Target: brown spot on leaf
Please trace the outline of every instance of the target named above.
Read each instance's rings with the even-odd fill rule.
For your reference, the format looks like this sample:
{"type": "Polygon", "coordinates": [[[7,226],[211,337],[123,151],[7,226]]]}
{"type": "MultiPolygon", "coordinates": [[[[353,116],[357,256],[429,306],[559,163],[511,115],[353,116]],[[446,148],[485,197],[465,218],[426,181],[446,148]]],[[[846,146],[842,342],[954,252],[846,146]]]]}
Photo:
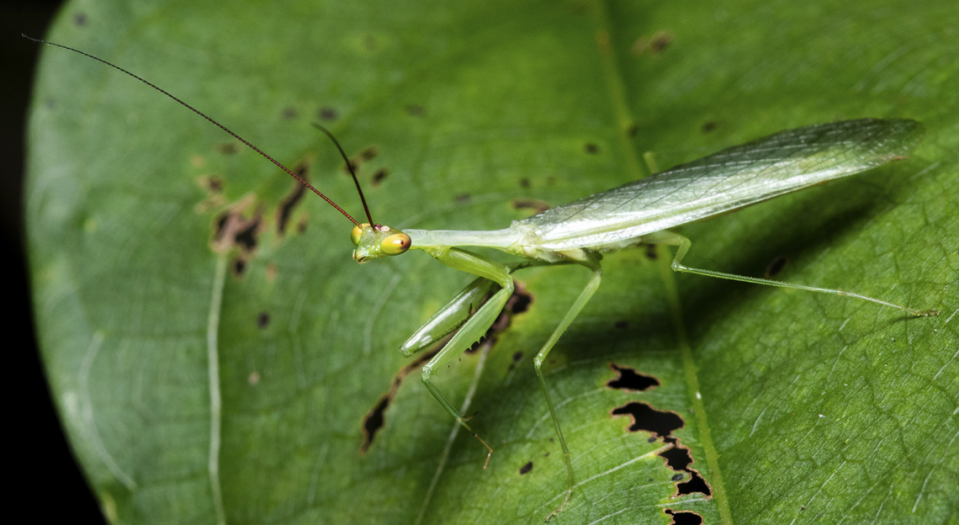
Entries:
{"type": "Polygon", "coordinates": [[[207,184],[206,186],[209,191],[213,193],[218,193],[222,192],[223,188],[223,180],[215,176],[211,176],[206,179],[207,184]]]}
{"type": "Polygon", "coordinates": [[[360,164],[356,158],[349,158],[349,164],[344,162],[341,166],[341,170],[345,175],[351,176],[350,168],[352,167],[353,171],[358,171],[360,164]]]}
{"type": "Polygon", "coordinates": [[[389,173],[387,169],[381,168],[374,173],[371,179],[371,186],[376,187],[380,185],[382,181],[386,179],[389,173]]]}
{"type": "Polygon", "coordinates": [[[512,357],[512,361],[509,366],[507,370],[511,371],[515,368],[516,364],[521,360],[523,356],[522,352],[516,351],[512,357]]]}
{"type": "Polygon", "coordinates": [[[776,257],[768,264],[766,269],[764,275],[766,279],[770,279],[776,276],[784,269],[788,262],[788,260],[785,256],[781,255],[776,257]]]}
{"type": "Polygon", "coordinates": [[[258,240],[258,228],[260,225],[259,215],[255,219],[249,222],[242,228],[238,230],[234,238],[234,242],[245,252],[253,252],[257,246],[258,240]]]}
{"type": "Polygon", "coordinates": [[[235,278],[241,278],[245,271],[247,262],[241,257],[236,257],[233,261],[231,265],[231,270],[235,278]]]}
{"type": "Polygon", "coordinates": [[[337,119],[338,115],[337,111],[333,108],[327,107],[322,107],[317,112],[317,116],[322,120],[329,121],[333,121],[337,119]]]}
{"type": "Polygon", "coordinates": [[[645,254],[648,259],[653,260],[658,260],[658,255],[656,245],[650,244],[645,244],[645,254]]]}
{"type": "Polygon", "coordinates": [[[232,155],[238,153],[239,149],[238,143],[234,142],[226,142],[217,144],[216,149],[221,153],[227,155],[232,155]]]}
{"type": "MultiPolygon", "coordinates": [[[[516,315],[528,311],[530,305],[533,301],[533,295],[525,289],[525,287],[520,281],[514,281],[514,293],[508,298],[500,314],[487,331],[481,340],[473,344],[465,353],[476,353],[483,344],[494,344],[497,340],[498,335],[511,326],[512,318],[516,315]]],[[[486,298],[483,301],[485,304],[486,298]]]]}
{"type": "Polygon", "coordinates": [[[360,455],[364,455],[368,451],[374,440],[377,433],[385,424],[385,413],[391,403],[403,381],[410,373],[419,369],[435,356],[439,349],[435,349],[423,354],[413,362],[405,366],[394,375],[388,392],[381,397],[370,411],[363,417],[362,428],[364,439],[360,449],[360,455]]]}
{"type": "Polygon", "coordinates": [[[545,201],[527,198],[521,198],[517,199],[510,200],[510,205],[515,209],[531,209],[536,213],[541,213],[551,208],[551,204],[545,201]]]}
{"type": "Polygon", "coordinates": [[[672,35],[665,31],[659,31],[651,37],[640,37],[634,43],[631,49],[631,53],[637,57],[645,53],[652,55],[656,55],[664,51],[674,40],[672,35]]]}
{"type": "Polygon", "coordinates": [[[211,249],[218,253],[226,253],[232,250],[238,250],[239,254],[235,256],[231,265],[232,274],[239,279],[245,272],[248,259],[254,255],[258,242],[262,218],[259,210],[250,218],[245,217],[243,210],[253,202],[251,197],[235,204],[232,210],[218,216],[214,223],[211,249]]]}
{"type": "Polygon", "coordinates": [[[369,161],[374,159],[378,154],[378,148],[375,146],[370,146],[364,150],[359,154],[363,162],[364,161],[369,161]]]}
{"type": "MultiPolygon", "coordinates": [[[[306,187],[298,181],[294,180],[294,185],[291,193],[282,199],[277,210],[277,231],[280,236],[284,235],[290,218],[295,207],[301,200],[305,193],[306,187]]],[[[305,180],[309,181],[308,172],[308,168],[306,164],[301,164],[294,170],[296,174],[305,180]]]]}

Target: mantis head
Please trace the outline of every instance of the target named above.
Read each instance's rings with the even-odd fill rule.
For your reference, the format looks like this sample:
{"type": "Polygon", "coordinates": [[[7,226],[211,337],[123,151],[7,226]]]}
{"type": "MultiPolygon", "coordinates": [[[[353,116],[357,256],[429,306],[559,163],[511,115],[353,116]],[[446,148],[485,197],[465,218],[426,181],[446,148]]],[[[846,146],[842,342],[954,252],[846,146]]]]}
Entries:
{"type": "Polygon", "coordinates": [[[361,264],[373,259],[405,253],[411,246],[411,237],[399,230],[380,224],[372,226],[366,222],[352,229],[351,239],[356,248],[353,252],[353,258],[361,264]]]}

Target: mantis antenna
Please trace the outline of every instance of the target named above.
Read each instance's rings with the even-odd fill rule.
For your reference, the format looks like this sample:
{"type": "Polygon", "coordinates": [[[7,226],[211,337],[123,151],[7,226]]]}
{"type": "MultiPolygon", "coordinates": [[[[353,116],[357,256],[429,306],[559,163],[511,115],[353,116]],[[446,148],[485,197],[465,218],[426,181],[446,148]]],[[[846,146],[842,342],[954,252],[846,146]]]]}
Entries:
{"type": "Polygon", "coordinates": [[[370,225],[374,226],[369,209],[357,177],[352,163],[341,146],[338,141],[328,129],[315,122],[311,125],[320,131],[330,138],[339,151],[346,164],[349,171],[352,176],[359,194],[366,214],[370,225]]]}
{"type": "MultiPolygon", "coordinates": [[[[140,81],[163,94],[207,120],[232,136],[283,170],[323,199],[357,226],[361,226],[355,219],[332,200],[313,186],[302,177],[293,172],[284,165],[217,121],[163,89],[135,74],[105,60],[74,48],[21,34],[22,37],[34,42],[53,46],[68,50],[98,61],[140,81]]],[[[339,144],[330,132],[318,125],[314,124],[332,140],[345,160],[358,190],[370,224],[373,224],[365,199],[352,166],[339,144]]]]}

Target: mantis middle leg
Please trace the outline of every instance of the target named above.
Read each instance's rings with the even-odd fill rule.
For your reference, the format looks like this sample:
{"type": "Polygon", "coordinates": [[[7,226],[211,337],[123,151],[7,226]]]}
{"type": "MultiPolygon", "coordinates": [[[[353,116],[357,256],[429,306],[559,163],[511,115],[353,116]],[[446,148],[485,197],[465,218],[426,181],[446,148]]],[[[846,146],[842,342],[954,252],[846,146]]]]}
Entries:
{"type": "Polygon", "coordinates": [[[541,369],[549,353],[561,336],[593,295],[601,282],[601,267],[597,259],[592,259],[581,263],[593,272],[592,277],[550,337],[535,357],[534,366],[544,396],[546,401],[555,430],[563,451],[563,457],[567,472],[567,491],[563,503],[546,517],[547,521],[553,516],[561,512],[570,499],[574,484],[574,474],[571,462],[571,455],[562,432],[559,420],[541,369]]]}

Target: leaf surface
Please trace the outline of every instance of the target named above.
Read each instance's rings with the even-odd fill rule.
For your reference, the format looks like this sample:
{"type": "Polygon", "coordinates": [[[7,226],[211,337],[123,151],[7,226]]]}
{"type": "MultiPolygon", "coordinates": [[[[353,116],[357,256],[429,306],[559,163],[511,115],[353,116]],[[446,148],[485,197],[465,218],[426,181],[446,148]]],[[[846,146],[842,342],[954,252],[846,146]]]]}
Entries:
{"type": "MultiPolygon", "coordinates": [[[[358,218],[362,211],[339,157],[311,121],[329,126],[356,160],[375,220],[400,228],[493,229],[533,214],[538,206],[564,203],[777,131],[815,123],[866,117],[917,119],[929,132],[908,160],[681,228],[693,242],[689,266],[838,288],[943,312],[938,318],[905,319],[896,311],[841,298],[671,274],[668,250],[630,250],[605,257],[603,285],[551,354],[544,368],[572,454],[577,483],[571,504],[552,523],[683,523],[694,513],[707,522],[941,522],[956,513],[959,349],[959,134],[954,6],[944,1],[915,6],[899,0],[861,3],[739,1],[734,3],[467,2],[359,3],[286,2],[66,4],[49,37],[119,64],[168,89],[298,171],[358,218]]],[[[560,502],[566,483],[562,457],[532,367],[532,358],[589,278],[585,271],[568,267],[530,269],[516,275],[532,301],[487,346],[439,372],[441,389],[475,416],[470,424],[496,451],[484,472],[482,446],[456,426],[418,381],[417,358],[403,359],[395,349],[470,279],[418,253],[360,267],[350,259],[349,222],[267,162],[204,121],[127,76],[65,51],[45,48],[30,118],[27,218],[36,313],[46,371],[72,445],[108,520],[129,523],[538,523],[560,502]]]]}

